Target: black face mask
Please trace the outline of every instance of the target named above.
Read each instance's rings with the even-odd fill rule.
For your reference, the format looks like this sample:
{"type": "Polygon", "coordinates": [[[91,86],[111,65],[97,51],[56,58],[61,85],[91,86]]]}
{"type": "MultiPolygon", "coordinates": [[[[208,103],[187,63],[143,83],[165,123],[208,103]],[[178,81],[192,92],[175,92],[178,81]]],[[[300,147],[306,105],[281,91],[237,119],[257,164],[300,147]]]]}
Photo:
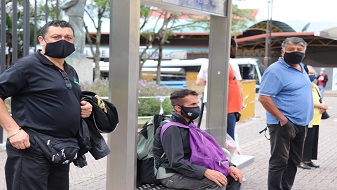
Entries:
{"type": "Polygon", "coordinates": [[[191,120],[193,120],[199,117],[200,113],[200,108],[198,107],[188,107],[180,106],[181,108],[181,112],[183,116],[191,120]]]}
{"type": "Polygon", "coordinates": [[[288,64],[300,64],[304,58],[305,54],[302,52],[296,52],[286,53],[285,51],[284,56],[284,61],[288,64]]]}
{"type": "Polygon", "coordinates": [[[46,55],[50,57],[57,58],[65,58],[67,57],[75,51],[75,49],[74,44],[69,42],[65,40],[59,40],[59,41],[51,43],[47,43],[46,46],[45,51],[45,55],[46,55]]]}

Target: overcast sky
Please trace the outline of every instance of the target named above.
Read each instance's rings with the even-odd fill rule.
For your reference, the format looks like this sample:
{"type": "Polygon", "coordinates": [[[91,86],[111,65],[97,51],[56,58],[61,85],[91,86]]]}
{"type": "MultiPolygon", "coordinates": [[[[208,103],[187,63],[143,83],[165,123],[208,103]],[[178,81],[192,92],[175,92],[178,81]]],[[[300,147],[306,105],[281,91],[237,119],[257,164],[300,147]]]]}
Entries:
{"type": "MultiPolygon", "coordinates": [[[[335,7],[336,0],[321,0],[317,1],[309,0],[272,0],[272,19],[275,20],[287,23],[297,30],[302,27],[307,23],[311,22],[311,29],[314,30],[318,28],[324,28],[337,27],[336,10],[336,5],[335,7]],[[321,23],[321,26],[317,26],[321,23]]],[[[256,16],[257,21],[266,20],[268,17],[268,0],[233,0],[233,3],[237,4],[241,8],[259,9],[257,17],[256,16]]]]}
{"type": "MultiPolygon", "coordinates": [[[[335,4],[336,0],[321,0],[317,1],[309,0],[272,0],[272,15],[273,19],[282,21],[301,20],[310,22],[321,21],[331,21],[336,22],[336,8],[335,4]]],[[[268,0],[233,0],[233,3],[240,5],[240,7],[245,8],[243,7],[259,9],[259,14],[257,15],[259,20],[265,20],[268,16],[268,0]]]]}

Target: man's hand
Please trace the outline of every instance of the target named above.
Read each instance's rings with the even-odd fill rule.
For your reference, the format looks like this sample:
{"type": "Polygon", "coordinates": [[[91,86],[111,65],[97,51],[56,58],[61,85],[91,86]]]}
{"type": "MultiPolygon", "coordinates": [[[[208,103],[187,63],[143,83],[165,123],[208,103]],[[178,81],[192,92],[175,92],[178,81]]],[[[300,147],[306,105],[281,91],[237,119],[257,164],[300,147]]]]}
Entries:
{"type": "Polygon", "coordinates": [[[242,183],[242,178],[243,178],[242,174],[240,170],[233,166],[230,166],[229,169],[229,174],[232,178],[233,177],[234,180],[239,182],[242,183]]]}
{"type": "Polygon", "coordinates": [[[17,149],[25,149],[30,147],[29,135],[22,129],[18,127],[14,130],[7,131],[9,140],[12,146],[16,148],[17,149]]]}
{"type": "Polygon", "coordinates": [[[288,121],[288,120],[285,116],[284,118],[280,120],[280,126],[284,126],[288,121]]]}
{"type": "Polygon", "coordinates": [[[215,170],[207,169],[204,174],[205,177],[214,182],[220,187],[226,186],[228,183],[226,176],[222,174],[222,173],[215,170]]]}
{"type": "Polygon", "coordinates": [[[80,102],[81,106],[81,116],[82,118],[86,118],[90,116],[92,112],[92,106],[89,102],[85,101],[82,101],[80,102]]]}

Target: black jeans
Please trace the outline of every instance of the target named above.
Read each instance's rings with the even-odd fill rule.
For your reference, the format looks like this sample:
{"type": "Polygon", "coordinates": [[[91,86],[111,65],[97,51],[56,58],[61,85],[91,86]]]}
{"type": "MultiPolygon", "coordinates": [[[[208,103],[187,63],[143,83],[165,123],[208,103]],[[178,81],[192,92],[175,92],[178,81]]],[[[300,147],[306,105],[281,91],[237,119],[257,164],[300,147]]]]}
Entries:
{"type": "Polygon", "coordinates": [[[8,190],[69,190],[69,164],[54,164],[49,161],[44,155],[34,141],[32,136],[30,136],[31,147],[23,150],[19,150],[13,147],[7,139],[6,149],[8,157],[6,161],[5,167],[6,183],[8,190]]]}
{"type": "Polygon", "coordinates": [[[268,125],[270,135],[271,155],[269,162],[268,183],[268,190],[289,190],[292,188],[295,177],[297,171],[297,167],[301,161],[303,151],[304,143],[307,131],[307,126],[300,126],[296,125],[289,121],[283,126],[278,125],[280,124],[274,124],[268,125]]]}
{"type": "Polygon", "coordinates": [[[160,180],[162,184],[166,187],[177,189],[192,190],[218,190],[222,189],[231,190],[240,190],[241,188],[241,183],[240,183],[236,181],[229,175],[227,177],[228,183],[226,187],[221,188],[214,182],[204,177],[203,179],[198,179],[190,178],[184,175],[178,173],[170,177],[163,179],[160,180]]]}

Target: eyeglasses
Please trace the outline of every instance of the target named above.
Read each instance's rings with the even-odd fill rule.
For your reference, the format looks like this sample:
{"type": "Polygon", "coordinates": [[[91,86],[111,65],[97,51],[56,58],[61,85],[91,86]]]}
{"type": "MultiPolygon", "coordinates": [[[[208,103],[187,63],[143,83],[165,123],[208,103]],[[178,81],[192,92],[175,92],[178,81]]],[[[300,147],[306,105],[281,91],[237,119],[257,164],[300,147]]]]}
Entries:
{"type": "Polygon", "coordinates": [[[264,129],[259,132],[259,134],[263,133],[264,131],[264,135],[267,140],[270,140],[270,137],[267,137],[267,133],[268,127],[267,125],[264,129]]]}
{"type": "Polygon", "coordinates": [[[61,74],[65,82],[67,89],[70,89],[68,90],[72,89],[72,85],[68,76],[66,72],[60,69],[59,70],[59,71],[61,74]]]}

